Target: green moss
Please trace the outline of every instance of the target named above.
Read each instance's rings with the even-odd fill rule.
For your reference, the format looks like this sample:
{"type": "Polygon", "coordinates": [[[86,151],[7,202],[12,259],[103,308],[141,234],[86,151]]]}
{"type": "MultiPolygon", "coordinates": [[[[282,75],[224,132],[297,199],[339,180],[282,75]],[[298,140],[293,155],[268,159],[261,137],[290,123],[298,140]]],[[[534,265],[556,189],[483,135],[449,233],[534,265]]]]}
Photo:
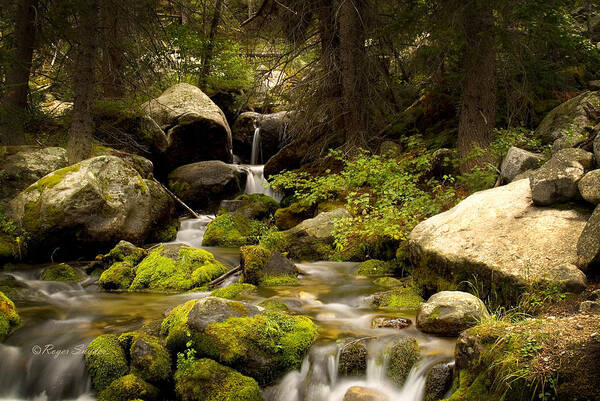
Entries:
{"type": "Polygon", "coordinates": [[[392,277],[380,277],[373,281],[374,284],[380,287],[387,288],[393,288],[398,287],[403,285],[403,281],[400,280],[392,277]]]}
{"type": "Polygon", "coordinates": [[[267,263],[271,256],[271,251],[261,246],[244,246],[240,248],[241,260],[241,265],[243,273],[243,281],[252,284],[259,284],[263,275],[262,271],[267,263]]]}
{"type": "Polygon", "coordinates": [[[42,202],[41,195],[38,194],[37,200],[33,201],[29,201],[24,204],[23,224],[25,229],[29,232],[35,232],[39,230],[41,226],[41,204],[42,202]]]}
{"type": "Polygon", "coordinates": [[[211,296],[219,297],[227,299],[233,299],[237,297],[241,294],[246,293],[253,292],[256,288],[254,285],[245,283],[235,283],[228,286],[221,288],[215,290],[211,292],[211,296]]]}
{"type": "Polygon", "coordinates": [[[282,311],[284,312],[289,310],[288,305],[283,302],[279,301],[275,299],[268,299],[261,301],[257,306],[261,307],[268,311],[282,311]]]}
{"type": "Polygon", "coordinates": [[[181,196],[191,189],[191,185],[188,182],[176,180],[169,180],[168,185],[170,190],[176,194],[180,196],[181,196]]]}
{"type": "Polygon", "coordinates": [[[120,342],[129,352],[131,363],[131,373],[148,382],[159,385],[169,381],[171,374],[171,366],[172,364],[170,355],[158,337],[153,336],[140,332],[132,332],[123,334],[119,338],[120,342]]]}
{"type": "Polygon", "coordinates": [[[298,202],[292,204],[288,207],[278,209],[275,213],[275,223],[277,227],[281,230],[287,230],[293,228],[304,220],[310,218],[314,216],[314,206],[305,206],[298,202]]]}
{"type": "Polygon", "coordinates": [[[179,229],[179,222],[177,219],[173,219],[170,224],[169,224],[162,229],[154,232],[152,239],[156,242],[161,242],[161,243],[174,241],[177,236],[177,233],[179,229]]]}
{"type": "Polygon", "coordinates": [[[131,285],[135,276],[135,270],[131,265],[125,262],[116,262],[108,269],[102,273],[97,283],[105,290],[127,290],[131,285]]]}
{"type": "Polygon", "coordinates": [[[46,268],[43,272],[41,276],[41,280],[48,281],[78,282],[82,280],[86,277],[82,272],[78,271],[74,268],[67,264],[61,263],[62,264],[53,265],[46,268]]]}
{"type": "Polygon", "coordinates": [[[146,401],[159,400],[159,393],[158,389],[132,374],[128,374],[115,380],[107,387],[99,393],[98,397],[99,401],[129,401],[135,399],[141,399],[146,401]]]}
{"type": "Polygon", "coordinates": [[[20,326],[21,320],[17,312],[16,308],[14,304],[4,293],[0,292],[0,341],[4,340],[7,336],[20,326]]]}
{"type": "Polygon", "coordinates": [[[250,219],[240,214],[234,214],[226,213],[218,216],[208,224],[206,231],[203,238],[203,246],[237,247],[245,245],[249,245],[257,243],[262,233],[267,228],[266,224],[260,221],[250,219]]]}
{"type": "Polygon", "coordinates": [[[26,191],[30,191],[35,190],[39,191],[40,193],[47,189],[51,188],[55,186],[63,180],[65,176],[73,172],[76,172],[80,170],[81,166],[80,164],[75,164],[70,166],[60,169],[54,172],[43,177],[35,183],[26,189],[26,191]]]}
{"type": "Polygon", "coordinates": [[[254,202],[261,203],[267,206],[271,210],[275,210],[279,207],[279,203],[269,196],[262,194],[243,194],[235,198],[236,200],[240,200],[254,202]]]}
{"type": "Polygon", "coordinates": [[[120,241],[110,252],[102,257],[103,261],[112,264],[116,262],[125,262],[130,265],[133,266],[137,265],[146,255],[146,251],[126,241],[120,241]]]}
{"type": "Polygon", "coordinates": [[[266,287],[275,286],[292,286],[299,285],[300,281],[299,281],[298,277],[291,275],[264,275],[260,282],[260,286],[266,287]]]}
{"type": "Polygon", "coordinates": [[[395,267],[394,263],[378,260],[372,259],[359,264],[357,269],[355,272],[356,275],[365,276],[378,276],[393,275],[395,272],[395,267]]]}
{"type": "Polygon", "coordinates": [[[175,387],[178,398],[184,401],[195,401],[199,400],[208,401],[262,401],[263,399],[257,382],[252,378],[245,376],[234,370],[209,359],[200,359],[200,360],[178,364],[178,368],[175,374],[175,387]]]}
{"type": "Polygon", "coordinates": [[[93,340],[88,346],[85,355],[85,360],[88,371],[90,373],[92,384],[95,390],[99,392],[105,389],[115,380],[127,374],[129,370],[125,353],[121,347],[117,337],[114,335],[102,335],[93,340]]]}
{"type": "Polygon", "coordinates": [[[218,262],[210,252],[185,246],[179,246],[176,256],[170,254],[175,248],[162,245],[156,249],[152,250],[136,268],[136,275],[131,285],[130,290],[149,289],[163,291],[185,291],[216,278],[228,270],[218,262]]]}
{"type": "Polygon", "coordinates": [[[416,310],[421,302],[425,301],[413,287],[409,286],[407,287],[401,287],[392,289],[392,290],[380,293],[374,294],[372,298],[372,302],[373,306],[383,309],[395,311],[410,310],[416,310]]]}
{"type": "Polygon", "coordinates": [[[286,253],[289,249],[292,241],[290,234],[284,231],[268,231],[261,239],[259,245],[269,250],[282,253],[286,253]]]}
{"type": "Polygon", "coordinates": [[[174,334],[174,331],[179,329],[183,327],[187,322],[187,318],[189,313],[195,304],[197,300],[191,300],[183,304],[177,306],[172,309],[168,315],[161,324],[161,335],[165,336],[174,334]]]}
{"type": "Polygon", "coordinates": [[[390,346],[387,350],[389,361],[386,372],[388,377],[396,384],[399,386],[403,385],[410,371],[420,358],[420,351],[416,339],[413,337],[406,337],[400,339],[390,346]]]}

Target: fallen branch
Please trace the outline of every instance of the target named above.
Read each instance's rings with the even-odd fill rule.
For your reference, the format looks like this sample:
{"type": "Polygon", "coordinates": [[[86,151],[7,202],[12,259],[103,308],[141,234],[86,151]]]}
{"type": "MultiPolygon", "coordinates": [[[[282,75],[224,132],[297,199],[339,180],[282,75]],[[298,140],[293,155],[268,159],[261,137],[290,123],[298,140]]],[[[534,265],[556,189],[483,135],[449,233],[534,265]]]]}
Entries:
{"type": "Polygon", "coordinates": [[[226,279],[238,272],[242,270],[241,266],[237,266],[237,267],[227,272],[216,279],[207,284],[208,288],[212,288],[221,283],[226,279]]]}
{"type": "Polygon", "coordinates": [[[156,178],[152,177],[152,180],[156,183],[160,185],[172,198],[181,205],[194,217],[200,220],[201,216],[188,206],[178,197],[172,192],[164,185],[157,180],[156,178]]]}

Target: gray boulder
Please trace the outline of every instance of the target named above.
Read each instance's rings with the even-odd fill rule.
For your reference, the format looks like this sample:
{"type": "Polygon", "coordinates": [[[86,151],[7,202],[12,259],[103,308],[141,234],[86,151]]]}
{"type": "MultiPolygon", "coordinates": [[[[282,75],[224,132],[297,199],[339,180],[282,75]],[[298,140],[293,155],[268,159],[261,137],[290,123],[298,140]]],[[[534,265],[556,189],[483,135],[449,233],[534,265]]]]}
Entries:
{"type": "Polygon", "coordinates": [[[532,199],[535,204],[544,206],[571,201],[579,197],[578,182],[583,177],[584,173],[592,167],[593,163],[593,155],[589,152],[579,149],[570,148],[558,151],[553,157],[540,168],[533,173],[530,178],[530,182],[532,193],[532,199]]]}
{"type": "Polygon", "coordinates": [[[551,143],[564,136],[582,134],[586,128],[595,126],[595,122],[591,120],[586,109],[590,105],[597,108],[600,107],[600,93],[596,92],[586,92],[563,103],[551,111],[542,121],[535,132],[535,136],[542,139],[546,143],[551,143]]]}
{"type": "Polygon", "coordinates": [[[501,177],[507,182],[514,181],[515,177],[529,170],[538,168],[543,163],[543,155],[527,151],[513,146],[508,151],[501,165],[501,177]]]}
{"type": "Polygon", "coordinates": [[[240,158],[242,162],[249,163],[251,156],[252,144],[255,130],[260,113],[252,112],[244,112],[237,117],[231,128],[232,134],[233,153],[240,158]]]}
{"type": "Polygon", "coordinates": [[[55,147],[41,148],[30,146],[9,146],[0,148],[0,210],[6,208],[8,204],[17,194],[42,177],[54,171],[68,166],[67,154],[65,148],[55,147]]]}
{"type": "Polygon", "coordinates": [[[600,204],[600,170],[592,170],[584,175],[581,179],[578,184],[578,188],[581,195],[583,199],[595,205],[600,204]]]}
{"type": "Polygon", "coordinates": [[[585,272],[591,271],[597,269],[598,262],[600,262],[600,206],[597,206],[585,226],[577,242],[577,260],[576,265],[585,272]]]}
{"type": "MultiPolygon", "coordinates": [[[[556,274],[549,269],[554,266],[570,265],[569,275],[576,279],[581,273],[572,266],[578,259],[575,239],[580,237],[590,215],[586,209],[557,209],[532,206],[530,186],[528,180],[520,180],[501,187],[475,193],[450,210],[432,217],[417,225],[408,237],[408,248],[413,265],[418,266],[417,273],[442,278],[457,285],[477,277],[482,296],[493,290],[501,301],[509,303],[517,300],[523,288],[533,284],[554,282],[556,274]]],[[[440,290],[433,285],[431,291],[440,290]]]]}
{"type": "Polygon", "coordinates": [[[171,172],[168,176],[168,183],[171,190],[186,203],[193,208],[203,210],[216,210],[221,200],[235,197],[243,192],[246,184],[247,172],[238,166],[214,160],[198,162],[179,167],[171,172]]]}
{"type": "Polygon", "coordinates": [[[172,228],[175,223],[173,199],[154,181],[144,179],[122,159],[114,156],[99,156],[59,170],[40,179],[19,194],[11,203],[13,220],[30,234],[29,249],[35,257],[46,258],[53,254],[55,258],[97,255],[99,250],[108,249],[121,240],[139,244],[161,240],[170,240],[175,232],[172,228]]]}
{"type": "Polygon", "coordinates": [[[163,156],[166,169],[171,170],[179,166],[203,160],[219,160],[229,163],[233,160],[231,131],[225,116],[219,107],[205,94],[198,88],[188,84],[182,83],[170,87],[158,97],[145,103],[141,107],[167,134],[168,145],[163,156]]]}
{"type": "Polygon", "coordinates": [[[459,291],[443,291],[433,295],[424,303],[420,305],[417,313],[416,322],[417,328],[423,332],[445,336],[457,336],[463,331],[478,324],[483,319],[490,316],[486,307],[480,299],[468,293],[459,291]]]}

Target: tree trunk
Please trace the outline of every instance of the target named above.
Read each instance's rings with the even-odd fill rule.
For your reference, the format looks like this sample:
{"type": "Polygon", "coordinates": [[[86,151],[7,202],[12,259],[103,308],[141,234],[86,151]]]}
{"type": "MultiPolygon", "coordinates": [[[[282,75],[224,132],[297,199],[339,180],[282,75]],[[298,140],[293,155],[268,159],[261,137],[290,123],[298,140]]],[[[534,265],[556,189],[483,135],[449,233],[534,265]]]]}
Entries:
{"type": "Polygon", "coordinates": [[[73,77],[74,103],[67,151],[70,164],[76,163],[90,157],[94,126],[92,114],[92,107],[95,96],[95,76],[98,18],[98,0],[86,0],[79,17],[78,36],[75,58],[75,69],[73,77]]]}
{"type": "Polygon", "coordinates": [[[2,100],[2,110],[0,110],[0,141],[6,145],[21,145],[25,143],[23,120],[26,113],[29,77],[31,69],[36,32],[35,24],[38,0],[21,0],[17,7],[14,41],[14,52],[13,61],[7,73],[5,85],[6,91],[2,100]]]}
{"type": "Polygon", "coordinates": [[[110,7],[111,2],[103,2],[101,9],[103,42],[101,47],[102,49],[102,69],[103,73],[102,80],[102,89],[104,97],[110,99],[119,99],[123,97],[125,91],[123,77],[124,53],[123,44],[124,30],[122,25],[124,22],[122,17],[119,17],[119,13],[110,7]]]}
{"type": "Polygon", "coordinates": [[[467,173],[477,166],[481,166],[490,161],[489,156],[476,154],[478,149],[487,150],[492,140],[492,131],[495,127],[496,113],[496,59],[493,11],[486,0],[477,0],[465,8],[469,11],[464,14],[464,28],[467,42],[464,57],[464,79],[458,131],[458,148],[461,161],[460,169],[462,173],[467,173]]]}
{"type": "Polygon", "coordinates": [[[218,26],[220,22],[221,18],[221,12],[223,4],[223,0],[216,0],[215,9],[211,23],[209,37],[209,39],[204,57],[203,57],[201,70],[199,80],[199,87],[204,89],[206,85],[206,81],[210,73],[211,66],[211,62],[213,57],[214,46],[214,42],[217,34],[218,26]]]}

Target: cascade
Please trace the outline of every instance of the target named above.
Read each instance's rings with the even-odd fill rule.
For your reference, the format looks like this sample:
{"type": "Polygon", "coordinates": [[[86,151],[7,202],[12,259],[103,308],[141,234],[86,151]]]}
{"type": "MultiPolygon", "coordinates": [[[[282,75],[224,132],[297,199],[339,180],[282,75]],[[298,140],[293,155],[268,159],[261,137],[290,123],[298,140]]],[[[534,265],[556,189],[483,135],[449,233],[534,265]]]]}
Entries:
{"type": "Polygon", "coordinates": [[[252,145],[251,158],[251,164],[253,165],[257,165],[261,156],[261,134],[260,136],[261,131],[260,127],[256,127],[254,133],[252,145]]]}

